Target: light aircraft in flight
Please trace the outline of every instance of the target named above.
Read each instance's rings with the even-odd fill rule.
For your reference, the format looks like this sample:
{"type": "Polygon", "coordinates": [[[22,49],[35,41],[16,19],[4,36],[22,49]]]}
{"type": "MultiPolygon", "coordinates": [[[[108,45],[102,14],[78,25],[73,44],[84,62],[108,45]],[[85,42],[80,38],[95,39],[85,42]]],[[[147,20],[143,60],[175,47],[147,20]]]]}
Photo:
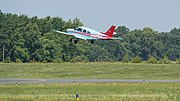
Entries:
{"type": "MultiPolygon", "coordinates": [[[[121,39],[123,38],[113,37],[113,35],[114,31],[116,27],[117,26],[112,26],[105,32],[99,32],[89,28],[85,27],[80,27],[73,29],[69,29],[65,30],[68,32],[56,31],[58,30],[52,30],[55,32],[64,34],[68,35],[73,36],[78,39],[73,40],[75,41],[74,42],[75,44],[78,43],[79,39],[83,39],[88,41],[89,42],[93,44],[95,40],[110,40],[117,39],[115,40],[121,39]]],[[[73,41],[72,37],[70,40],[71,43],[73,41]]]]}

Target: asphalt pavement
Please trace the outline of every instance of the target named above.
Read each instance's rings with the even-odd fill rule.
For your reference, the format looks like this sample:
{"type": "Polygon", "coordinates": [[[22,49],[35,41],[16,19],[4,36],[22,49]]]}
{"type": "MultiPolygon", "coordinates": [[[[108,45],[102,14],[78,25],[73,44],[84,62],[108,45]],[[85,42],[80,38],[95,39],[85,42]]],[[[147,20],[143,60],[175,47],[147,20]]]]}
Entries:
{"type": "Polygon", "coordinates": [[[66,79],[52,78],[54,79],[50,78],[46,79],[41,78],[43,79],[39,78],[41,79],[27,78],[0,78],[0,84],[39,84],[54,83],[72,83],[77,82],[81,83],[85,82],[83,83],[88,82],[127,82],[131,83],[140,82],[172,82],[176,83],[180,82],[180,80],[145,80],[129,79],[66,79]]]}

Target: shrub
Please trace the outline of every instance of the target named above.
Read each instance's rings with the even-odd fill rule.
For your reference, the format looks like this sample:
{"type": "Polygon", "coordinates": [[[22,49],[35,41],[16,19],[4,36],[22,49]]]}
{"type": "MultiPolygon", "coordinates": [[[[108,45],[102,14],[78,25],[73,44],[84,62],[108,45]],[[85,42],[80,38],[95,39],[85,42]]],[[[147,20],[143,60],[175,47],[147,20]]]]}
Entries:
{"type": "Polygon", "coordinates": [[[126,53],[123,58],[122,61],[122,62],[127,63],[130,61],[129,55],[126,53]]]}
{"type": "Polygon", "coordinates": [[[10,63],[11,61],[9,56],[5,58],[4,62],[6,63],[10,63]]]}
{"type": "Polygon", "coordinates": [[[62,63],[63,61],[63,60],[59,58],[60,59],[56,59],[52,62],[57,63],[62,63]]]}
{"type": "Polygon", "coordinates": [[[22,63],[22,61],[18,58],[16,58],[15,62],[18,63],[22,63]]]}
{"type": "Polygon", "coordinates": [[[142,61],[140,57],[137,56],[135,57],[130,61],[133,63],[142,63],[142,61]]]}
{"type": "Polygon", "coordinates": [[[77,57],[73,57],[70,61],[72,63],[81,62],[85,62],[87,60],[85,58],[80,56],[75,56],[77,57]]]}
{"type": "Polygon", "coordinates": [[[178,58],[177,60],[176,58],[176,63],[179,64],[180,64],[180,58],[178,58]]]}
{"type": "Polygon", "coordinates": [[[148,59],[147,63],[157,64],[158,62],[156,58],[152,56],[148,59]]]}
{"type": "Polygon", "coordinates": [[[164,56],[160,61],[161,64],[169,64],[170,62],[170,61],[166,55],[164,55],[164,56]]]}
{"type": "Polygon", "coordinates": [[[36,62],[34,59],[29,61],[31,62],[29,63],[36,63],[37,61],[36,62]]]}

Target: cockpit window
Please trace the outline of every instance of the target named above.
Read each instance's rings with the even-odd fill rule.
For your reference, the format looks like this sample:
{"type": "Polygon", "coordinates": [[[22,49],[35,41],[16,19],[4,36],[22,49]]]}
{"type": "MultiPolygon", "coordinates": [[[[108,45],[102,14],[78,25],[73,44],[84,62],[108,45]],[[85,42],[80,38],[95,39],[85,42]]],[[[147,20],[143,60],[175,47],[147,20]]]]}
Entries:
{"type": "Polygon", "coordinates": [[[87,33],[90,33],[88,30],[87,33]]]}
{"type": "Polygon", "coordinates": [[[73,30],[78,30],[76,28],[73,30]]]}
{"type": "Polygon", "coordinates": [[[83,30],[84,33],[86,33],[86,30],[83,30]]]}
{"type": "Polygon", "coordinates": [[[82,32],[82,29],[81,28],[77,28],[77,32],[78,31],[82,32]]]}

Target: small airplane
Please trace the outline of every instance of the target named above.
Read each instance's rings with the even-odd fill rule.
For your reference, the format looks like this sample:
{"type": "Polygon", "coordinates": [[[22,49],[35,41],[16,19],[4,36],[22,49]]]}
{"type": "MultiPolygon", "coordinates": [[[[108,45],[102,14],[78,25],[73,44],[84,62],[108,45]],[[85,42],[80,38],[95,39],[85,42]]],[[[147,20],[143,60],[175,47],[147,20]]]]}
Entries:
{"type": "MultiPolygon", "coordinates": [[[[76,44],[78,43],[79,39],[83,39],[86,40],[92,44],[94,44],[94,41],[97,40],[115,40],[113,39],[118,40],[123,38],[113,37],[114,31],[116,27],[117,26],[113,26],[113,25],[105,32],[99,32],[89,28],[85,27],[80,27],[73,29],[69,29],[65,30],[68,32],[63,32],[55,30],[52,30],[55,32],[64,34],[68,35],[73,36],[78,39],[74,40],[75,45],[76,44]]],[[[71,43],[73,41],[72,37],[70,40],[71,43]]]]}

